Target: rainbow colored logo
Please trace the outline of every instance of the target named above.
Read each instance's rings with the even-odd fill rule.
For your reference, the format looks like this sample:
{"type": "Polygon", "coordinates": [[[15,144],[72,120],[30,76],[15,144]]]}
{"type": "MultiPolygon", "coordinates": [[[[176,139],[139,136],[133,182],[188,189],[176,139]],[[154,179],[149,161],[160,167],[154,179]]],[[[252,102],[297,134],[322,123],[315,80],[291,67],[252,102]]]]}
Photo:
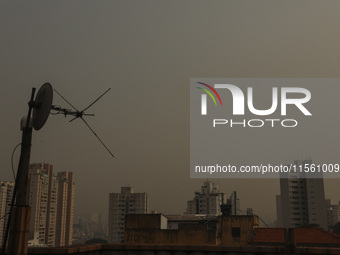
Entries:
{"type": "MultiPolygon", "coordinates": [[[[217,97],[218,98],[221,105],[222,107],[222,102],[220,97],[216,90],[211,86],[205,83],[199,82],[197,82],[197,83],[202,85],[206,87],[212,91],[217,97]]],[[[215,104],[216,107],[217,105],[216,101],[215,99],[211,92],[208,90],[200,87],[196,87],[201,90],[202,90],[208,94],[213,100],[215,104]]]]}

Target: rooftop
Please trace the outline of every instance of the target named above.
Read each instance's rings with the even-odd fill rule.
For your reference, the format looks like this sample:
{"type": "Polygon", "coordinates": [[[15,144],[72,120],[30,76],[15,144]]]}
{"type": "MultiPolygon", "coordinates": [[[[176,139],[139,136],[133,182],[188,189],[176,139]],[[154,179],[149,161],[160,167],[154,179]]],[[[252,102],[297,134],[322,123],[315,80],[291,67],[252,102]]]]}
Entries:
{"type": "Polygon", "coordinates": [[[275,228],[258,228],[254,230],[253,235],[251,239],[250,244],[264,245],[281,245],[290,242],[294,242],[296,246],[306,246],[323,247],[327,246],[340,247],[340,236],[324,230],[320,228],[297,228],[293,229],[275,228]],[[290,236],[291,241],[287,240],[290,236]]]}

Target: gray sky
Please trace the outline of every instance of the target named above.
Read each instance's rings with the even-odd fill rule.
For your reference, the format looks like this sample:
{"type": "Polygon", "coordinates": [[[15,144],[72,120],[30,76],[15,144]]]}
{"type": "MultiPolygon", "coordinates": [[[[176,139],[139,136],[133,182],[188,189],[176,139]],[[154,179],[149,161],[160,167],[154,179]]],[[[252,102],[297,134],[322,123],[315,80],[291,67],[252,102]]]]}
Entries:
{"type": "MultiPolygon", "coordinates": [[[[107,213],[108,193],[120,191],[120,186],[133,185],[137,191],[150,193],[151,208],[164,213],[182,213],[185,209],[187,200],[192,199],[194,191],[199,190],[203,180],[189,180],[189,83],[191,77],[337,77],[340,64],[339,1],[260,1],[256,0],[218,1],[139,1],[1,1],[0,8],[1,56],[0,60],[1,104],[0,112],[2,116],[0,152],[1,171],[0,180],[12,180],[10,159],[13,148],[20,140],[19,121],[27,112],[27,105],[33,85],[38,88],[47,81],[79,109],[84,108],[108,88],[113,89],[87,112],[97,115],[86,119],[117,157],[112,158],[80,120],[70,123],[62,116],[51,116],[42,130],[34,133],[31,162],[47,162],[54,165],[56,171],[74,171],[76,183],[76,212],[98,212],[107,213]]],[[[226,180],[218,180],[224,193],[239,192],[242,208],[251,207],[267,221],[275,219],[275,194],[279,193],[278,180],[226,180]]],[[[339,180],[326,180],[326,196],[339,201],[339,180]]],[[[69,107],[55,93],[54,104],[69,107]]],[[[14,159],[16,167],[19,152],[14,159]]]]}

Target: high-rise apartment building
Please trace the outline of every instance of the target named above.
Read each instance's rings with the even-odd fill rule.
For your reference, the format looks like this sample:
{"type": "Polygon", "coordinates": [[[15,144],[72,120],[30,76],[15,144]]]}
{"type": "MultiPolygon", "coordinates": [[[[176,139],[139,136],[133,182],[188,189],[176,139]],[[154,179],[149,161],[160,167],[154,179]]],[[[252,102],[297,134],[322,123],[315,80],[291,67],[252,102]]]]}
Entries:
{"type": "Polygon", "coordinates": [[[40,163],[30,164],[29,173],[28,198],[28,202],[31,209],[30,227],[29,236],[30,239],[34,238],[34,233],[39,232],[39,243],[49,246],[55,246],[55,235],[57,215],[57,205],[58,185],[58,181],[53,175],[53,166],[48,164],[40,163]]]}
{"type": "Polygon", "coordinates": [[[8,219],[8,215],[10,211],[10,204],[12,203],[12,199],[14,188],[15,183],[13,182],[4,181],[0,181],[0,241],[1,247],[2,247],[7,225],[8,219]]]}
{"type": "Polygon", "coordinates": [[[111,243],[119,243],[123,242],[124,238],[125,222],[125,214],[144,214],[148,213],[149,206],[148,203],[148,194],[144,193],[134,193],[134,189],[131,187],[121,187],[121,193],[109,193],[109,218],[108,241],[111,243]]]}
{"type": "MultiPolygon", "coordinates": [[[[278,227],[292,228],[307,225],[316,224],[325,229],[327,229],[327,219],[325,201],[324,185],[322,175],[322,173],[318,174],[317,178],[306,178],[306,175],[299,173],[290,172],[281,174],[280,179],[280,188],[281,194],[276,197],[277,207],[277,219],[278,227]]],[[[294,160],[294,165],[303,167],[307,164],[311,164],[312,160],[294,160]]]]}
{"type": "Polygon", "coordinates": [[[29,180],[28,201],[31,208],[31,213],[29,239],[33,239],[35,232],[38,232],[39,243],[50,247],[70,245],[72,238],[73,219],[74,197],[74,190],[73,173],[67,172],[62,172],[55,176],[53,172],[53,166],[45,163],[36,163],[30,165],[29,172],[29,180]]]}
{"type": "Polygon", "coordinates": [[[56,246],[67,246],[72,244],[73,223],[74,215],[74,200],[75,188],[73,176],[73,172],[60,172],[57,174],[58,184],[58,194],[57,215],[56,238],[56,246]]]}
{"type": "Polygon", "coordinates": [[[327,222],[328,230],[331,230],[336,223],[340,222],[340,208],[339,204],[332,204],[332,202],[330,199],[326,199],[325,202],[326,206],[327,218],[327,222]]]}
{"type": "Polygon", "coordinates": [[[201,192],[195,192],[195,197],[187,202],[187,207],[186,214],[200,214],[217,215],[221,215],[221,205],[226,203],[226,195],[220,192],[219,185],[210,181],[205,181],[203,186],[201,186],[201,192]]]}

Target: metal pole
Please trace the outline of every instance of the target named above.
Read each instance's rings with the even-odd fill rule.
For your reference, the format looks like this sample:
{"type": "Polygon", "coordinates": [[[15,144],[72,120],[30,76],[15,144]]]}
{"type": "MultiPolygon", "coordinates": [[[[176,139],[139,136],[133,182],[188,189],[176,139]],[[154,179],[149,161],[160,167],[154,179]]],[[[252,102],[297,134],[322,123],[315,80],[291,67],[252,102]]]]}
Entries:
{"type": "MultiPolygon", "coordinates": [[[[32,133],[32,127],[30,127],[31,113],[34,106],[34,100],[35,88],[32,89],[31,99],[29,103],[29,109],[27,117],[26,126],[23,127],[22,134],[21,153],[20,158],[12,201],[16,201],[15,205],[12,203],[8,223],[10,230],[7,254],[19,255],[26,255],[27,253],[30,216],[30,208],[28,205],[28,198],[27,194],[28,190],[28,175],[30,160],[32,133]]],[[[3,245],[3,252],[5,251],[8,232],[8,228],[7,227],[5,238],[3,245]]]]}

